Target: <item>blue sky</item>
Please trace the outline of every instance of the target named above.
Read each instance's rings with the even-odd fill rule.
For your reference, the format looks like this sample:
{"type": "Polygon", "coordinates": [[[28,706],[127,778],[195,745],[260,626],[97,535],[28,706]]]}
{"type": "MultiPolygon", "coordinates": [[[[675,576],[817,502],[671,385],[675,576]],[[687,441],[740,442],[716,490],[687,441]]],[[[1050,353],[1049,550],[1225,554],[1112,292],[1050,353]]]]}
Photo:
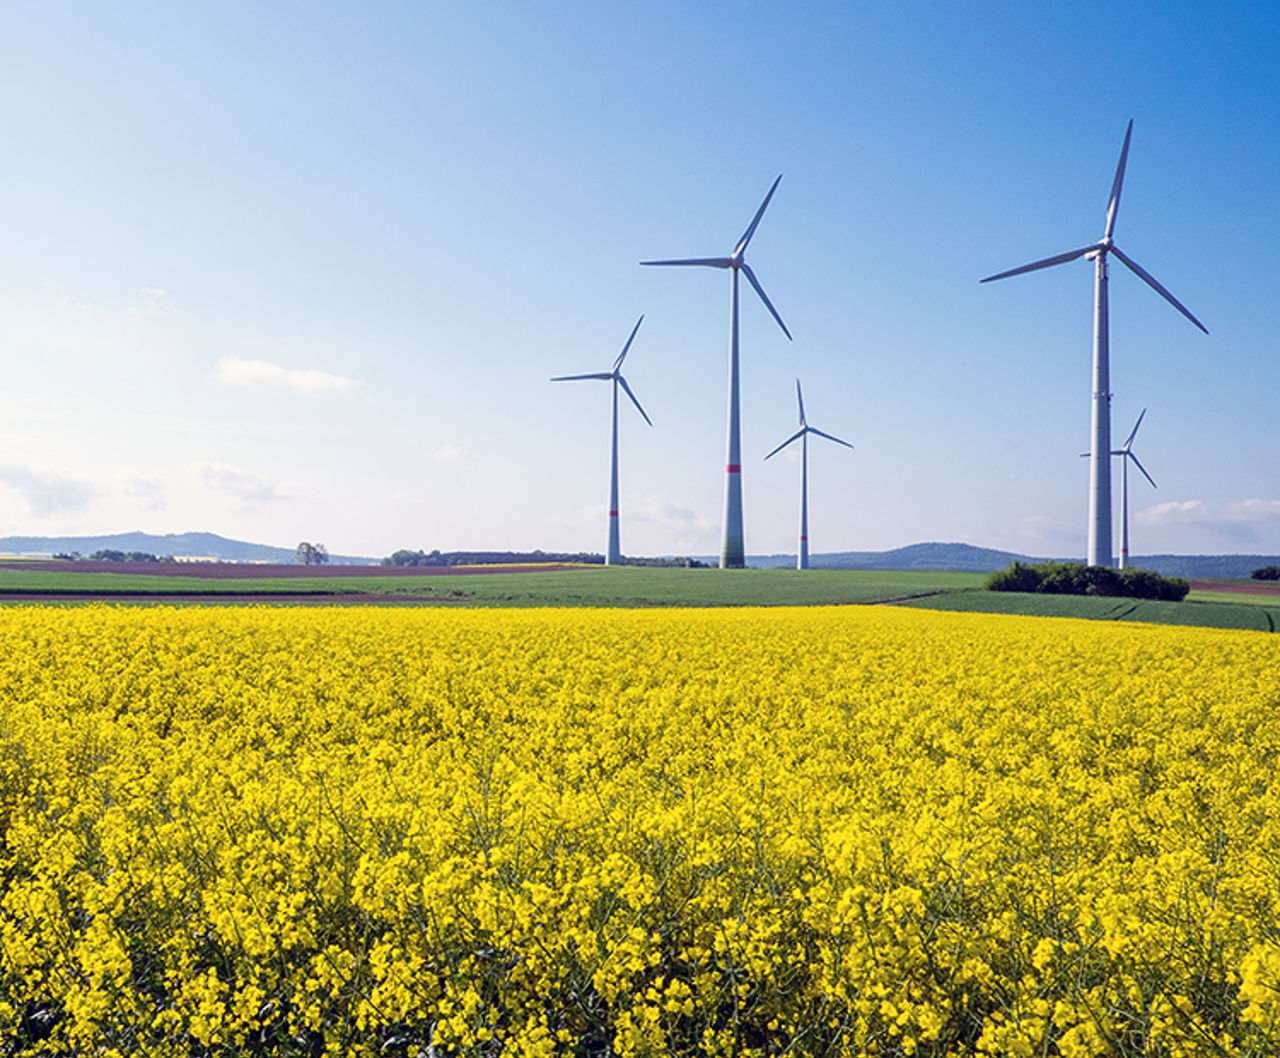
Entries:
{"type": "Polygon", "coordinates": [[[727,254],[778,173],[784,177],[750,247],[749,261],[796,339],[789,343],[753,295],[741,315],[745,526],[749,554],[795,550],[799,460],[762,457],[795,430],[794,378],[803,380],[810,423],[854,443],[854,452],[818,441],[811,450],[811,548],[817,553],[951,539],[1043,555],[1084,554],[1093,272],[1086,261],[980,287],[980,277],[1098,239],[1126,121],[1135,123],[1116,241],[1207,324],[1206,338],[1118,264],[1111,278],[1113,433],[1119,441],[1148,407],[1135,450],[1160,487],[1132,484],[1133,552],[1280,552],[1280,237],[1280,8],[1268,3],[494,4],[14,4],[1,35],[0,328],[6,415],[0,426],[0,535],[203,530],[282,546],[317,539],[336,552],[380,556],[400,547],[604,549],[609,398],[604,385],[550,385],[550,376],[608,369],[639,315],[646,314],[625,371],[655,426],[622,409],[622,550],[630,554],[717,553],[722,505],[729,279],[715,270],[639,268],[640,259],[727,254]]]}

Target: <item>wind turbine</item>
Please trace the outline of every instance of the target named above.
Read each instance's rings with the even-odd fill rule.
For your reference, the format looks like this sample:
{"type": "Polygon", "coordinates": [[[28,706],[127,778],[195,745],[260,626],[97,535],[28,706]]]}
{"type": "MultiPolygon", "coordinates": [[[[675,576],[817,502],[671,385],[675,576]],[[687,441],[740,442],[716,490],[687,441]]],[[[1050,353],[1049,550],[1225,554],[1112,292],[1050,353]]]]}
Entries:
{"type": "Polygon", "coordinates": [[[804,408],[800,380],[796,379],[796,389],[801,429],[764,457],[766,461],[799,438],[802,446],[802,481],[799,538],[797,561],[797,570],[809,569],[808,540],[807,480],[807,438],[811,433],[847,447],[854,448],[851,444],[807,424],[804,408]]]}
{"type": "Polygon", "coordinates": [[[1090,471],[1089,519],[1087,558],[1088,565],[1111,566],[1111,520],[1109,344],[1107,256],[1111,253],[1204,333],[1209,333],[1201,322],[1150,274],[1115,245],[1113,237],[1133,125],[1132,118],[1128,124],[1110,195],[1103,238],[1090,245],[984,278],[983,283],[1063,264],[1084,257],[1095,263],[1095,296],[1090,471]]]}
{"type": "Polygon", "coordinates": [[[1123,570],[1127,564],[1129,552],[1128,513],[1128,464],[1131,459],[1154,489],[1157,485],[1133,452],[1132,445],[1139,427],[1147,409],[1144,408],[1130,434],[1120,449],[1113,451],[1110,455],[1122,457],[1122,514],[1121,545],[1118,566],[1123,570]]]}
{"type": "Polygon", "coordinates": [[[643,314],[638,320],[621,352],[614,362],[610,371],[604,372],[554,377],[551,381],[597,380],[612,382],[612,420],[611,465],[608,542],[606,553],[606,565],[617,565],[621,562],[619,523],[618,466],[618,389],[620,385],[647,423],[652,427],[652,423],[621,373],[621,367],[643,319],[643,314]]]}
{"type": "Polygon", "coordinates": [[[780,174],[774,182],[744,234],[727,257],[642,261],[645,266],[702,266],[731,270],[731,327],[726,471],[722,544],[720,568],[743,568],[745,564],[741,480],[739,388],[739,315],[738,276],[741,271],[790,341],[791,335],[744,258],[746,249],[781,179],[780,174]]]}

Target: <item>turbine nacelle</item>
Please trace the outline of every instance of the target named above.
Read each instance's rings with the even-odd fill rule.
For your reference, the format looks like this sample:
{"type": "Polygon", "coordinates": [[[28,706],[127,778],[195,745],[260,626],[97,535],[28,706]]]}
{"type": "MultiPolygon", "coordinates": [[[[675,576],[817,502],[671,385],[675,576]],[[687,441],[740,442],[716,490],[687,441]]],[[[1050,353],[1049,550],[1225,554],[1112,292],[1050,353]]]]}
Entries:
{"type": "Polygon", "coordinates": [[[621,373],[621,368],[644,318],[641,314],[621,352],[615,360],[610,371],[553,377],[550,381],[573,381],[588,380],[611,381],[616,386],[620,385],[647,423],[652,427],[652,422],[621,373]]]}
{"type": "MultiPolygon", "coordinates": [[[[1107,257],[1110,253],[1201,331],[1208,334],[1203,324],[1147,271],[1115,245],[1114,236],[1133,125],[1129,120],[1109,196],[1103,237],[1092,244],[986,277],[981,282],[988,282],[1052,267],[1084,258],[1095,262],[1094,301],[1092,415],[1092,442],[1090,452],[1089,524],[1087,562],[1091,565],[1111,565],[1111,455],[1118,454],[1133,460],[1145,476],[1150,477],[1131,451],[1132,434],[1119,453],[1113,452],[1110,437],[1111,414],[1109,376],[1110,366],[1107,257]]],[[[1127,511],[1121,553],[1121,566],[1127,551],[1127,511]]]]}
{"type": "Polygon", "coordinates": [[[789,340],[792,336],[745,259],[745,251],[781,179],[779,174],[744,233],[727,257],[642,261],[643,265],[700,266],[729,270],[731,274],[731,308],[728,427],[726,440],[724,517],[720,563],[721,568],[743,568],[747,562],[744,538],[741,475],[739,384],[739,273],[745,277],[789,340]]]}
{"type": "Polygon", "coordinates": [[[766,461],[780,452],[794,442],[811,434],[822,437],[828,440],[852,449],[853,445],[839,438],[818,429],[807,424],[800,382],[797,378],[796,385],[800,429],[794,434],[764,457],[766,461]]]}
{"type": "Polygon", "coordinates": [[[781,173],[775,180],[744,234],[727,257],[709,258],[648,260],[639,263],[644,266],[697,266],[727,269],[736,274],[740,272],[744,275],[789,340],[793,337],[745,259],[745,251],[781,179],[781,173]]]}
{"type": "Polygon", "coordinates": [[[1055,266],[1083,258],[1093,261],[1112,252],[1123,264],[1203,332],[1208,335],[1207,328],[1169,291],[1148,272],[1116,246],[1113,237],[1133,124],[1130,120],[1126,133],[1109,200],[1104,236],[1092,245],[1060,254],[983,278],[980,282],[984,283],[1055,266]]]}

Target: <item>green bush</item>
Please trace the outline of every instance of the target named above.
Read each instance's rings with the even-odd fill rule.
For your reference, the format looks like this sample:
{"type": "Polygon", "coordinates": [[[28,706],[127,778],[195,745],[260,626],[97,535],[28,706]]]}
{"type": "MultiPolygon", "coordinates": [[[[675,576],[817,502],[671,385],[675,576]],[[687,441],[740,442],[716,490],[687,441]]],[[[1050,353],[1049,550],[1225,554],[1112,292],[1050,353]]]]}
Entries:
{"type": "Polygon", "coordinates": [[[1185,579],[1163,577],[1150,571],[1132,568],[1121,570],[1068,562],[1047,562],[1035,565],[1014,562],[1011,566],[990,576],[986,585],[988,590],[1036,593],[1108,596],[1175,601],[1182,600],[1190,589],[1185,579]]]}
{"type": "Polygon", "coordinates": [[[990,574],[986,584],[987,589],[995,591],[1028,592],[1038,592],[1043,577],[1037,568],[1015,560],[1007,569],[990,574]]]}
{"type": "Polygon", "coordinates": [[[1250,575],[1252,579],[1263,580],[1280,580],[1280,566],[1270,565],[1253,570],[1250,575]]]}

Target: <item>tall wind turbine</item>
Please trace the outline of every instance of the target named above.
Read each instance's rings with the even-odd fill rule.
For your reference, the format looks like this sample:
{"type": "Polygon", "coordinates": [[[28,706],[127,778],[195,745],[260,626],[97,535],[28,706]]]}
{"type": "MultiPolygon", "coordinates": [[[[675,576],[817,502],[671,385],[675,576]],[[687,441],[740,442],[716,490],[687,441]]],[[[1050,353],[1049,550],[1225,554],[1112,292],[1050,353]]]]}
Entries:
{"type": "Polygon", "coordinates": [[[1110,566],[1112,562],[1111,543],[1110,413],[1108,291],[1107,257],[1111,253],[1204,333],[1208,333],[1204,325],[1152,276],[1114,244],[1113,237],[1133,124],[1130,119],[1126,132],[1110,195],[1103,238],[1090,245],[984,278],[984,283],[1073,261],[1083,256],[1095,263],[1095,297],[1090,472],[1089,520],[1087,562],[1091,565],[1110,566]]]}
{"type": "Polygon", "coordinates": [[[1121,543],[1118,566],[1122,570],[1127,566],[1129,551],[1128,514],[1128,464],[1131,459],[1154,489],[1157,485],[1132,451],[1133,442],[1146,411],[1144,407],[1132,431],[1121,448],[1114,451],[1110,455],[1122,457],[1122,516],[1121,543]]]}
{"type": "Polygon", "coordinates": [[[746,231],[727,257],[645,261],[640,264],[651,266],[702,266],[731,270],[731,321],[726,476],[722,545],[720,568],[743,568],[745,564],[741,479],[739,391],[739,315],[738,276],[742,272],[787,337],[792,337],[744,257],[746,249],[781,179],[780,174],[768,192],[746,231]]]}
{"type": "Polygon", "coordinates": [[[804,408],[800,380],[796,379],[796,391],[801,429],[764,457],[766,461],[799,438],[802,446],[802,480],[799,537],[797,560],[797,570],[809,569],[808,538],[807,480],[807,438],[811,433],[847,447],[854,448],[851,444],[807,424],[804,408]]]}
{"type": "Polygon", "coordinates": [[[614,362],[610,371],[604,372],[554,377],[552,381],[597,380],[612,382],[611,469],[608,533],[608,543],[606,553],[606,565],[617,565],[621,561],[619,521],[618,456],[618,389],[620,385],[647,423],[653,425],[621,373],[621,368],[644,316],[642,315],[638,320],[621,352],[614,362]]]}

